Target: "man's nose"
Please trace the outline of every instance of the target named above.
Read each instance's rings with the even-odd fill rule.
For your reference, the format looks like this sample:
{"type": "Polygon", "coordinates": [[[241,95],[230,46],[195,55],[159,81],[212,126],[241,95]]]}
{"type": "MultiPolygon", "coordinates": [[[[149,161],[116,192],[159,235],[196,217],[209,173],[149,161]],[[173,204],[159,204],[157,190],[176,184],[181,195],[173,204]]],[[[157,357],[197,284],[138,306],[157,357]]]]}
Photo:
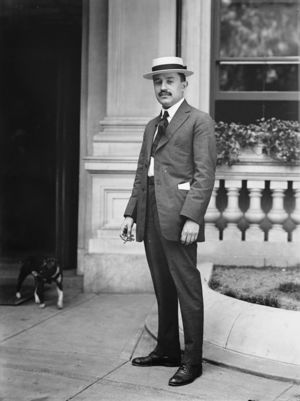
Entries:
{"type": "Polygon", "coordinates": [[[165,90],[166,88],[166,82],[162,81],[161,86],[161,90],[165,90]]]}

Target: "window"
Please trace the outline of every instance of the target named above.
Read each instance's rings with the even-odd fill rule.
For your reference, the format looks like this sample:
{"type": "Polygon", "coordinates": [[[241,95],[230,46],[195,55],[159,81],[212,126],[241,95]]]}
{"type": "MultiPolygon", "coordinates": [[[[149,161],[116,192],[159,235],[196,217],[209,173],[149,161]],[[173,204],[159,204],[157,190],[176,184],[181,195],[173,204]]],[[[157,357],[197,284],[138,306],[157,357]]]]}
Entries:
{"type": "Polygon", "coordinates": [[[250,123],[261,117],[269,118],[274,117],[286,120],[299,120],[299,112],[300,14],[300,0],[214,0],[213,46],[212,101],[212,111],[217,122],[218,121],[250,123]]]}

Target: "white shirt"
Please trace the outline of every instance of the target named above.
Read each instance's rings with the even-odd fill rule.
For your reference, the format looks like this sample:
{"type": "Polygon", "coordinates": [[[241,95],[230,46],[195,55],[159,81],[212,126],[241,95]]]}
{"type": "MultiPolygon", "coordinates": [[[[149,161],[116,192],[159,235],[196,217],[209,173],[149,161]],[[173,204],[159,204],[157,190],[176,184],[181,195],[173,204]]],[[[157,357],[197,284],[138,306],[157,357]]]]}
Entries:
{"type": "MultiPolygon", "coordinates": [[[[167,118],[169,124],[172,119],[180,106],[183,103],[184,99],[183,97],[181,100],[180,100],[175,104],[174,105],[167,109],[162,109],[161,111],[162,115],[161,113],[162,116],[166,110],[167,111],[169,115],[167,118]]],[[[148,171],[148,177],[154,176],[154,157],[151,157],[148,171]]],[[[153,138],[153,140],[154,140],[157,133],[157,128],[153,138]]]]}

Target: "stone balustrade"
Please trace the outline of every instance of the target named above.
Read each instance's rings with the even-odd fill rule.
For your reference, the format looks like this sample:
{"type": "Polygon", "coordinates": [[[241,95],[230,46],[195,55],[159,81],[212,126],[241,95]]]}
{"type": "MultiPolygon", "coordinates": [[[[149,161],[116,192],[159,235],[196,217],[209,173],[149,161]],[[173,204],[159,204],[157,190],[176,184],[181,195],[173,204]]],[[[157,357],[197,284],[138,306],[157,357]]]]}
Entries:
{"type": "MultiPolygon", "coordinates": [[[[217,169],[215,185],[205,218],[207,241],[227,241],[268,242],[300,242],[300,166],[287,166],[270,162],[268,163],[241,163],[230,167],[222,166],[217,169]]],[[[92,173],[95,198],[93,216],[93,226],[98,238],[109,237],[111,232],[119,227],[123,211],[130,195],[134,170],[135,170],[135,161],[127,160],[122,164],[122,171],[120,175],[120,162],[102,159],[101,164],[91,159],[86,163],[87,169],[92,173]]]]}
{"type": "MultiPolygon", "coordinates": [[[[293,266],[300,263],[299,245],[300,239],[300,165],[288,166],[266,159],[258,161],[252,159],[243,161],[230,167],[222,166],[217,168],[215,185],[205,217],[205,231],[206,241],[198,244],[199,261],[208,261],[217,264],[264,266],[293,266]]],[[[85,159],[85,168],[89,175],[92,189],[92,206],[89,210],[91,224],[88,238],[87,253],[101,258],[117,253],[121,264],[124,264],[124,256],[128,257],[128,263],[132,266],[131,257],[137,258],[145,254],[142,243],[133,242],[125,245],[121,243],[119,236],[120,225],[123,220],[123,214],[131,192],[136,166],[136,155],[125,158],[119,155],[112,157],[107,153],[108,139],[105,132],[95,138],[95,156],[85,159]]],[[[128,139],[136,147],[139,143],[140,133],[137,127],[128,139]]],[[[107,129],[116,130],[111,123],[107,129]]],[[[113,136],[117,138],[119,134],[114,131],[113,136]]]]}
{"type": "Polygon", "coordinates": [[[205,219],[207,227],[208,239],[220,239],[224,241],[231,240],[236,240],[252,242],[300,242],[300,166],[285,166],[269,162],[261,164],[242,164],[229,167],[218,168],[215,186],[205,219]]]}

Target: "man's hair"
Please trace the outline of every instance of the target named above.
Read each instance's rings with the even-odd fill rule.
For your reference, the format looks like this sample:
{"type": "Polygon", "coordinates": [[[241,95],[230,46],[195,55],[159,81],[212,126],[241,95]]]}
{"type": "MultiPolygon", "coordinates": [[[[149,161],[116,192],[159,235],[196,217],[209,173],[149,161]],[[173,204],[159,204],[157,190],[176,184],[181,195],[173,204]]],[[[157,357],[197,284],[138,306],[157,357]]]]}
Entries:
{"type": "MultiPolygon", "coordinates": [[[[186,77],[184,73],[182,73],[178,72],[178,74],[180,78],[180,79],[181,82],[185,82],[186,81],[186,77]]],[[[155,76],[152,77],[152,78],[154,82],[155,76]]]]}

